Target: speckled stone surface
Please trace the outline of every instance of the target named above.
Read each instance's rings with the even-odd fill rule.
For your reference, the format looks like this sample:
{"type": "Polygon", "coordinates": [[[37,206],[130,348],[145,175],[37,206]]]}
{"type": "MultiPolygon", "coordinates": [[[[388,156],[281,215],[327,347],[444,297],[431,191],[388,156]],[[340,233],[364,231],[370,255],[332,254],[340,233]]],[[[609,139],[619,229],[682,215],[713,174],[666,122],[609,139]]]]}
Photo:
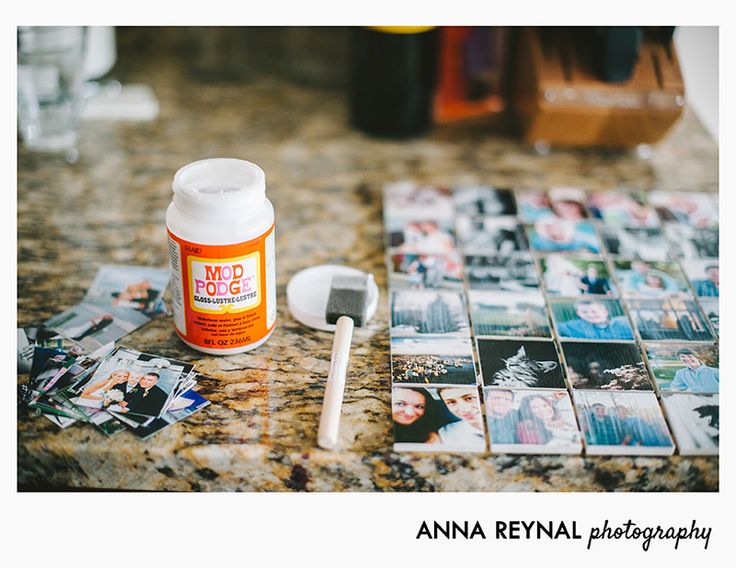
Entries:
{"type": "Polygon", "coordinates": [[[687,113],[646,162],[622,153],[557,150],[542,158],[510,136],[481,123],[437,128],[428,137],[409,142],[374,140],[348,128],[344,93],[296,86],[272,77],[245,85],[195,83],[184,69],[163,59],[141,57],[121,62],[117,75],[124,83],[145,82],[152,86],[161,102],[160,118],[149,124],[87,123],[82,134],[79,162],[72,166],[18,150],[18,325],[35,324],[79,302],[101,263],[167,265],[164,215],[174,171],[194,159],[217,156],[243,157],[260,164],[267,173],[268,192],[277,211],[278,328],[268,343],[250,354],[223,357],[205,356],[184,346],[176,337],[170,318],[158,319],[120,341],[121,345],[195,362],[202,373],[201,392],[213,405],[142,443],[127,431],[109,439],[89,425],[76,424],[62,431],[42,417],[18,408],[18,486],[156,490],[261,491],[712,491],[718,489],[718,458],[596,458],[394,453],[391,448],[388,329],[382,237],[380,189],[383,182],[404,179],[443,184],[482,182],[503,186],[574,185],[593,189],[619,186],[717,191],[718,149],[691,113],[687,113]],[[290,317],[285,302],[285,283],[298,269],[324,262],[346,263],[374,273],[383,295],[376,318],[355,338],[342,418],[339,451],[316,449],[315,439],[331,345],[331,335],[303,328],[290,317]]]}

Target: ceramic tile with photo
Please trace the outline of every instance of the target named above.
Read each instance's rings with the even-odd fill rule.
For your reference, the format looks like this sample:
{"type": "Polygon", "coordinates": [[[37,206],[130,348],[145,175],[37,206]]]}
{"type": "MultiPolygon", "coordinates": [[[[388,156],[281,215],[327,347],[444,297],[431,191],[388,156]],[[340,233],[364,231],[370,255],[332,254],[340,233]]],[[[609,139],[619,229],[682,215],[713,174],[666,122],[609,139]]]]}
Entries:
{"type": "Polygon", "coordinates": [[[673,435],[677,444],[679,455],[718,455],[719,451],[720,424],[719,417],[719,394],[698,394],[668,393],[663,395],[662,402],[673,435]]]}
{"type": "Polygon", "coordinates": [[[569,394],[566,390],[527,390],[484,388],[486,414],[492,453],[535,454],[580,454],[582,449],[581,436],[569,394]]]}
{"type": "Polygon", "coordinates": [[[717,225],[706,227],[694,227],[678,223],[669,222],[664,224],[664,233],[670,244],[670,253],[673,258],[682,259],[713,258],[719,258],[719,229],[717,225]]]}
{"type": "Polygon", "coordinates": [[[578,418],[585,442],[586,453],[590,455],[673,455],[674,445],[655,393],[646,392],[610,392],[578,390],[573,393],[578,418]]]}
{"type": "Polygon", "coordinates": [[[385,223],[387,246],[392,254],[401,253],[407,253],[431,255],[444,255],[453,254],[457,252],[454,231],[454,220],[439,220],[428,218],[418,218],[409,220],[395,219],[388,219],[385,223]]]}
{"type": "Polygon", "coordinates": [[[394,220],[401,223],[411,220],[420,219],[430,219],[450,221],[454,218],[454,206],[452,192],[445,188],[416,184],[412,182],[397,182],[383,186],[383,204],[384,220],[389,221],[394,220]]]}
{"type": "Polygon", "coordinates": [[[528,250],[528,245],[523,227],[518,221],[516,217],[480,217],[458,216],[457,221],[457,235],[464,254],[479,255],[497,254],[502,255],[507,255],[515,252],[528,250]]]}
{"type": "Polygon", "coordinates": [[[706,319],[696,301],[677,298],[669,298],[662,300],[648,300],[632,299],[627,301],[629,313],[641,339],[645,341],[712,341],[714,338],[706,319]]]}
{"type": "Polygon", "coordinates": [[[506,255],[497,254],[489,255],[465,255],[465,271],[468,280],[468,284],[471,289],[495,290],[512,292],[537,291],[539,287],[539,279],[534,261],[529,253],[523,252],[517,252],[506,255]]]}
{"type": "Polygon", "coordinates": [[[657,227],[661,222],[656,212],[647,202],[644,192],[635,192],[615,190],[599,191],[589,194],[587,206],[593,217],[603,221],[606,225],[622,227],[657,227]]]}
{"type": "Polygon", "coordinates": [[[645,344],[649,368],[658,387],[661,392],[694,392],[698,393],[719,392],[719,349],[718,344],[685,342],[681,343],[652,343],[645,344]]]}
{"type": "Polygon", "coordinates": [[[478,356],[484,385],[489,386],[509,388],[551,388],[562,389],[566,388],[563,370],[554,342],[541,340],[522,340],[477,339],[478,356]]]}
{"type": "Polygon", "coordinates": [[[549,254],[540,258],[540,264],[545,291],[550,295],[573,297],[585,295],[617,296],[617,290],[615,284],[611,278],[606,263],[601,257],[565,254],[549,254]]]}
{"type": "Polygon", "coordinates": [[[391,326],[390,330],[392,337],[408,337],[443,334],[447,336],[470,338],[468,315],[464,300],[464,296],[461,292],[430,290],[396,290],[391,293],[391,326]]]}
{"type": "Polygon", "coordinates": [[[692,259],[683,261],[682,262],[683,267],[690,281],[693,290],[696,296],[700,297],[711,298],[718,297],[720,289],[719,264],[719,259],[692,259]]]}
{"type": "Polygon", "coordinates": [[[453,193],[455,204],[455,210],[457,215],[482,216],[496,216],[515,215],[517,211],[512,190],[491,187],[487,186],[474,186],[470,187],[457,188],[453,193]]]}
{"type": "Polygon", "coordinates": [[[463,284],[463,276],[462,263],[459,256],[454,253],[446,255],[420,255],[412,253],[400,253],[391,255],[389,259],[389,288],[396,290],[404,288],[419,289],[461,289],[463,284]]]}
{"type": "Polygon", "coordinates": [[[447,387],[443,388],[396,386],[392,388],[392,420],[394,428],[394,451],[442,451],[483,452],[487,449],[483,425],[483,419],[477,387],[447,387]]]}
{"type": "Polygon", "coordinates": [[[615,260],[612,264],[623,295],[632,298],[663,298],[671,296],[690,297],[692,293],[684,273],[678,263],[674,261],[615,260]]]}
{"type": "Polygon", "coordinates": [[[476,335],[483,336],[546,337],[550,337],[550,329],[543,296],[538,293],[521,293],[499,292],[471,289],[468,294],[472,324],[476,335]]]}
{"type": "Polygon", "coordinates": [[[707,319],[708,319],[712,329],[717,336],[719,333],[719,299],[716,298],[710,299],[701,298],[699,301],[703,312],[707,319]]]}
{"type": "Polygon", "coordinates": [[[418,338],[398,337],[391,337],[391,366],[393,383],[414,384],[475,385],[477,381],[470,339],[449,338],[444,335],[418,338]]]}
{"type": "Polygon", "coordinates": [[[569,380],[574,389],[591,389],[611,391],[621,391],[636,390],[653,391],[653,386],[638,346],[632,343],[593,342],[580,342],[564,341],[561,345],[569,380]]]}
{"type": "Polygon", "coordinates": [[[519,216],[522,221],[530,224],[544,218],[553,217],[554,213],[552,209],[552,204],[547,191],[542,189],[521,189],[516,191],[516,199],[519,216]]]}
{"type": "Polygon", "coordinates": [[[613,256],[632,259],[655,260],[664,261],[670,258],[669,250],[670,246],[661,228],[642,228],[602,226],[600,232],[603,243],[608,253],[613,256]]]}
{"type": "Polygon", "coordinates": [[[588,221],[570,221],[553,217],[546,217],[536,221],[533,225],[527,227],[529,244],[531,249],[538,252],[578,252],[599,253],[602,247],[593,224],[588,221]]]}
{"type": "Polygon", "coordinates": [[[591,297],[585,297],[576,300],[564,299],[550,299],[549,304],[555,326],[559,337],[565,339],[574,339],[600,341],[621,340],[634,340],[634,333],[620,301],[612,299],[591,297]]]}
{"type": "Polygon", "coordinates": [[[588,216],[585,204],[587,200],[587,193],[583,190],[579,188],[567,187],[554,187],[549,189],[548,194],[553,214],[558,218],[573,221],[585,220],[588,216]]]}
{"type": "Polygon", "coordinates": [[[712,198],[718,194],[691,192],[674,192],[657,190],[648,193],[648,202],[654,207],[662,221],[673,221],[697,227],[705,227],[718,223],[718,207],[712,198]]]}

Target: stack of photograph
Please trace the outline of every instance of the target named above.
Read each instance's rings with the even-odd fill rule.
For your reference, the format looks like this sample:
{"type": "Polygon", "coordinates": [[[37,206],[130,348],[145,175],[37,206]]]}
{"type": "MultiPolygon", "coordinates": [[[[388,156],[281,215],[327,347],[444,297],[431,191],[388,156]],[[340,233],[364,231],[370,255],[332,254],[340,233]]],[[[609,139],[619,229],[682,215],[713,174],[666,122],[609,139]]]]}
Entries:
{"type": "Polygon", "coordinates": [[[476,376],[466,298],[463,287],[462,264],[456,244],[453,195],[449,190],[399,183],[384,187],[384,224],[386,235],[391,323],[392,416],[396,451],[437,451],[482,452],[487,448],[476,376]]]}

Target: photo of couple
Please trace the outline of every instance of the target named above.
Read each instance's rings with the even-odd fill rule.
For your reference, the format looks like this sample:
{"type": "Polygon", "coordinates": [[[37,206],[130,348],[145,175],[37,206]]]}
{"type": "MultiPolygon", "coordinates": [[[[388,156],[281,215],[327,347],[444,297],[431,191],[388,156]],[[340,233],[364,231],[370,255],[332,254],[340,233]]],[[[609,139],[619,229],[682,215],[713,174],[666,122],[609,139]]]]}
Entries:
{"type": "Polygon", "coordinates": [[[392,416],[394,427],[395,440],[394,449],[398,451],[485,451],[486,447],[481,408],[477,388],[468,387],[425,388],[419,387],[395,386],[392,391],[392,416]]]}
{"type": "Polygon", "coordinates": [[[574,395],[581,426],[585,439],[587,453],[591,455],[604,455],[608,454],[623,455],[630,454],[671,455],[675,449],[655,393],[629,392],[625,393],[607,393],[588,391],[576,391],[574,395]]]}
{"type": "Polygon", "coordinates": [[[131,266],[103,265],[99,270],[84,300],[99,305],[107,305],[124,308],[130,308],[148,315],[152,315],[161,309],[160,300],[168,284],[169,276],[169,270],[160,268],[131,266]]]}
{"type": "Polygon", "coordinates": [[[603,260],[593,257],[566,255],[548,255],[540,259],[542,269],[545,288],[548,294],[570,297],[585,295],[592,295],[615,296],[615,288],[610,279],[607,267],[603,260]]]}
{"type": "Polygon", "coordinates": [[[390,287],[394,289],[407,288],[419,289],[432,288],[460,288],[462,284],[462,264],[457,254],[439,255],[397,254],[391,256],[390,265],[391,269],[390,278],[390,287]]]}
{"type": "Polygon", "coordinates": [[[485,393],[486,411],[492,451],[504,453],[580,453],[582,449],[581,438],[569,394],[564,390],[542,391],[519,390],[486,388],[485,393]]]}
{"type": "Polygon", "coordinates": [[[539,189],[522,190],[517,192],[517,201],[522,219],[527,223],[533,223],[540,219],[551,217],[572,221],[577,221],[588,217],[584,204],[585,198],[585,191],[578,188],[557,187],[546,191],[539,189]]]}

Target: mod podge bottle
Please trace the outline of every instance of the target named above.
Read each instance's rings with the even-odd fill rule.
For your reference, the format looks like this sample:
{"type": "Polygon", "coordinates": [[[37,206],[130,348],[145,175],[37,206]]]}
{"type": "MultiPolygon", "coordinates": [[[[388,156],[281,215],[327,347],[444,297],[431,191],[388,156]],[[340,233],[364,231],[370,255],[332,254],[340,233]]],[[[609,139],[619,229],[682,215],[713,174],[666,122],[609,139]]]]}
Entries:
{"type": "Polygon", "coordinates": [[[174,196],[166,214],[170,258],[173,317],[177,333],[187,345],[209,354],[234,354],[254,349],[265,342],[273,332],[276,321],[275,245],[274,240],[274,209],[266,194],[265,175],[262,169],[253,163],[238,159],[217,158],[193,162],[176,171],[172,185],[174,196]]]}

